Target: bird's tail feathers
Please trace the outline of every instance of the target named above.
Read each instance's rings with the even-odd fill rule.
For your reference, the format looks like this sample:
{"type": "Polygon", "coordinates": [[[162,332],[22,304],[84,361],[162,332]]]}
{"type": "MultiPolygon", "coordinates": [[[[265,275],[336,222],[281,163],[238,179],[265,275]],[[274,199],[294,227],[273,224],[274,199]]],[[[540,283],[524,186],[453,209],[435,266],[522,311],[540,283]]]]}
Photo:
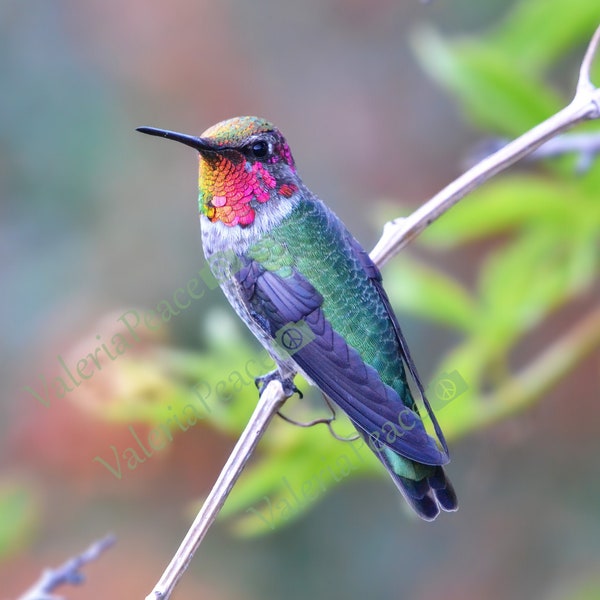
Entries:
{"type": "Polygon", "coordinates": [[[452,485],[441,466],[425,467],[428,472],[422,479],[413,479],[396,473],[391,462],[383,452],[379,457],[391,476],[394,482],[408,503],[421,519],[433,521],[441,511],[452,512],[458,510],[458,504],[456,494],[452,485]]]}

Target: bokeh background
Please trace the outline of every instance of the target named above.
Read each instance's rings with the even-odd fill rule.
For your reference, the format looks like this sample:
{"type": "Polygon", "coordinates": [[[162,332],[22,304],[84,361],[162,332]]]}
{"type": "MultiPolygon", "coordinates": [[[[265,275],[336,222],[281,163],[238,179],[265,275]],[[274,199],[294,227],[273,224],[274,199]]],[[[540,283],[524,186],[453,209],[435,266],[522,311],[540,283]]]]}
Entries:
{"type": "MultiPolygon", "coordinates": [[[[448,35],[482,34],[504,18],[515,3],[504,0],[438,0],[427,4],[404,0],[223,1],[175,0],[163,2],[3,0],[0,4],[0,251],[1,301],[0,490],[3,494],[0,539],[6,540],[0,560],[1,598],[14,598],[36,579],[43,567],[58,564],[110,530],[118,535],[118,545],[86,568],[86,585],[62,591],[67,598],[140,598],[149,592],[186,530],[193,503],[206,494],[236,438],[200,425],[155,455],[117,479],[92,458],[131,445],[130,421],[118,423],[98,416],[121,379],[118,360],[94,375],[93,390],[75,390],[62,398],[53,393],[46,407],[24,388],[40,391],[60,372],[60,356],[70,364],[113,336],[118,315],[155,306],[203,268],[196,204],[196,157],[190,150],[137,134],[134,127],[148,125],[197,134],[220,119],[242,114],[266,116],[284,131],[304,179],[341,217],[367,249],[373,246],[382,229],[381,204],[416,207],[463,170],[460,160],[487,133],[470,126],[451,97],[429,79],[410,48],[416,32],[427,26],[448,35]]],[[[264,536],[242,537],[221,521],[212,529],[177,592],[176,598],[409,598],[417,599],[599,598],[600,518],[598,355],[597,349],[532,409],[453,443],[450,470],[462,504],[459,512],[427,525],[408,517],[386,477],[351,478],[327,493],[303,517],[264,536]]],[[[207,331],[216,324],[224,343],[245,335],[228,317],[218,290],[195,303],[157,332],[146,331],[130,352],[141,357],[156,344],[192,351],[206,347],[207,331]]],[[[433,324],[399,315],[423,372],[430,373],[453,336],[433,324]]],[[[561,313],[520,352],[523,357],[554,337],[598,299],[596,291],[561,313]]],[[[427,257],[468,285],[481,246],[427,257]]],[[[583,47],[559,63],[553,75],[557,89],[568,95],[583,47]]],[[[158,377],[148,362],[133,377],[139,387],[158,377]]]]}

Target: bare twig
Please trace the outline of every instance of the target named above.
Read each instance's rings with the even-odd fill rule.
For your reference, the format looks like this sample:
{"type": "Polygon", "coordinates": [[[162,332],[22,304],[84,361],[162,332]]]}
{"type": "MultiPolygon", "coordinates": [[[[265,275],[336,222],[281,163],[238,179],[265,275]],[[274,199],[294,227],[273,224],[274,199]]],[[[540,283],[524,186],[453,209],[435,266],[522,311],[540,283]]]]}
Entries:
{"type": "MultiPolygon", "coordinates": [[[[597,111],[600,110],[600,103],[597,96],[597,89],[591,80],[591,70],[595,57],[597,51],[600,44],[600,25],[594,33],[588,46],[580,67],[579,75],[576,90],[576,96],[596,95],[595,103],[597,111]]],[[[599,118],[596,112],[596,117],[591,118],[599,118]]]]}
{"type": "MultiPolygon", "coordinates": [[[[577,157],[576,172],[582,174],[589,170],[594,160],[600,153],[600,131],[583,133],[571,133],[563,134],[549,140],[522,160],[529,162],[537,161],[547,158],[562,156],[568,154],[573,154],[577,157]]],[[[489,155],[505,146],[510,141],[503,138],[491,138],[478,145],[465,161],[465,167],[467,168],[482,160],[489,155]]]]}
{"type": "Polygon", "coordinates": [[[544,144],[528,157],[528,160],[540,160],[546,158],[561,156],[567,154],[575,154],[577,158],[576,170],[578,174],[583,174],[591,168],[594,159],[600,152],[600,131],[595,132],[577,134],[575,133],[564,134],[550,140],[544,144]]]}
{"type": "Polygon", "coordinates": [[[184,572],[209,528],[215,519],[248,460],[265,431],[270,421],[281,407],[286,399],[281,383],[275,380],[269,383],[267,387],[261,395],[257,406],[206,500],[175,555],[152,592],[147,596],[145,600],[164,600],[169,598],[177,582],[184,572]]]}
{"type": "Polygon", "coordinates": [[[524,410],[531,405],[600,345],[600,307],[596,307],[581,319],[570,329],[512,377],[502,386],[480,400],[476,411],[471,412],[469,418],[453,421],[452,429],[445,431],[448,438],[459,437],[469,432],[492,424],[508,416],[524,410]]]}
{"type": "Polygon", "coordinates": [[[384,233],[371,253],[372,259],[380,266],[385,263],[466,195],[495,175],[531,153],[549,139],[583,121],[599,118],[600,114],[600,90],[594,86],[590,79],[590,68],[600,40],[600,26],[596,31],[588,48],[581,66],[575,96],[568,106],[508,144],[470,169],[442,190],[408,217],[391,221],[384,226],[384,233]]]}
{"type": "MultiPolygon", "coordinates": [[[[528,155],[550,138],[582,121],[600,117],[600,91],[590,82],[589,71],[600,40],[600,26],[594,35],[582,62],[575,97],[567,107],[485,159],[454,181],[406,219],[397,219],[386,224],[381,238],[371,253],[371,257],[380,267],[462,198],[496,174],[528,155]]],[[[147,596],[145,600],[165,600],[169,598],[177,582],[187,567],[205,534],[218,513],[252,452],[265,431],[269,422],[285,401],[285,395],[281,386],[272,381],[261,396],[257,406],[238,442],[201,510],[177,552],[153,591],[147,596]]]]}
{"type": "Polygon", "coordinates": [[[95,542],[91,545],[82,553],[68,560],[62,565],[55,569],[46,569],[42,574],[39,580],[28,590],[24,594],[20,596],[18,600],[61,600],[61,598],[52,593],[59,586],[68,584],[73,585],[79,585],[84,581],[84,577],[80,570],[84,565],[97,559],[101,553],[108,549],[117,541],[114,535],[109,535],[104,538],[95,542]]]}

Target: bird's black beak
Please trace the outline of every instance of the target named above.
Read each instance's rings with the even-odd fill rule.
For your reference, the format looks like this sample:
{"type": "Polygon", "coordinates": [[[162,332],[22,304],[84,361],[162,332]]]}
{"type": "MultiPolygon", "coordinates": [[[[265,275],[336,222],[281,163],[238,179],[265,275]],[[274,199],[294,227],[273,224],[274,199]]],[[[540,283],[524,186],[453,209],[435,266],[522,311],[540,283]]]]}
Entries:
{"type": "Polygon", "coordinates": [[[139,127],[137,131],[147,134],[160,137],[182,143],[195,149],[200,153],[213,152],[216,150],[207,141],[202,138],[165,130],[149,127],[139,127]]]}

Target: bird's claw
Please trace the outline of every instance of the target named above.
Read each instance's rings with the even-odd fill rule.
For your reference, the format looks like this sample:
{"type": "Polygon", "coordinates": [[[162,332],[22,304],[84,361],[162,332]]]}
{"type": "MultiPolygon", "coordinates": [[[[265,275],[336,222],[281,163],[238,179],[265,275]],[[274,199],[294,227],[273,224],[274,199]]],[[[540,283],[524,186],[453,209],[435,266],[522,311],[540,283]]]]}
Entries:
{"type": "Polygon", "coordinates": [[[255,384],[259,392],[259,397],[271,381],[276,380],[280,382],[283,388],[286,398],[290,397],[297,393],[302,400],[303,394],[298,387],[294,384],[293,377],[289,378],[283,378],[278,370],[275,370],[271,372],[255,378],[255,384]]]}

